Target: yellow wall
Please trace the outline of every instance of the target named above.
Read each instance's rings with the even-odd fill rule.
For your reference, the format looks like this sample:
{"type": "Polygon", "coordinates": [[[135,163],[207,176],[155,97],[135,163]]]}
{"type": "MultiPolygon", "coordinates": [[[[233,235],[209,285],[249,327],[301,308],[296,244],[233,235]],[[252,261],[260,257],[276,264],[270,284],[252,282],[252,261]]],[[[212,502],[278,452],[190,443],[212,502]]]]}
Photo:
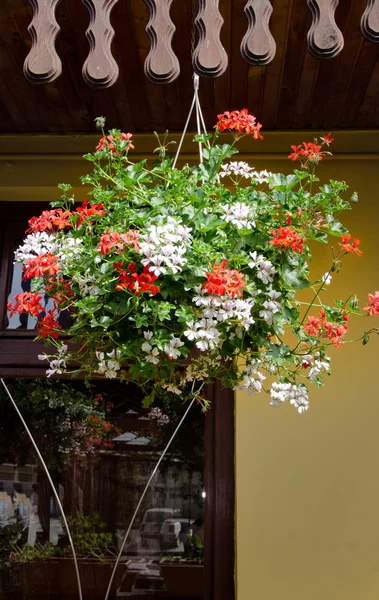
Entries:
{"type": "MultiPolygon", "coordinates": [[[[251,396],[237,392],[236,423],[237,560],[237,600],[376,600],[379,596],[379,420],[378,367],[379,339],[378,335],[366,346],[349,344],[332,352],[332,374],[324,388],[310,387],[311,408],[300,416],[290,404],[272,409],[265,394],[251,396]]],[[[341,272],[335,277],[330,294],[332,298],[341,298],[355,291],[365,305],[368,292],[379,289],[378,248],[379,202],[377,189],[379,182],[379,160],[368,156],[357,160],[335,158],[320,166],[322,176],[345,180],[360,193],[360,201],[351,213],[345,213],[343,221],[362,242],[363,257],[348,256],[341,272]]],[[[329,250],[319,244],[311,272],[318,277],[327,270],[329,263],[329,250]]],[[[357,317],[352,328],[356,334],[369,324],[379,326],[379,317],[369,319],[357,317]]],[[[288,169],[288,164],[277,161],[268,167],[288,169]]]]}
{"type": "MultiPolygon", "coordinates": [[[[311,388],[311,409],[301,416],[289,404],[273,410],[265,394],[248,397],[238,392],[236,414],[236,450],[237,600],[376,600],[379,596],[379,456],[378,337],[365,346],[349,344],[331,353],[333,374],[324,389],[311,388]]],[[[356,291],[364,303],[368,292],[379,288],[377,235],[379,220],[379,204],[377,190],[379,179],[379,132],[342,132],[336,135],[335,157],[319,165],[322,178],[344,178],[360,195],[360,201],[353,212],[344,214],[344,222],[362,242],[363,257],[349,257],[330,291],[331,297],[342,297],[356,291]]],[[[51,200],[57,197],[56,182],[72,182],[79,198],[84,199],[85,193],[77,180],[84,167],[79,155],[94,147],[97,136],[3,136],[0,148],[0,200],[51,200]]],[[[311,133],[269,133],[261,143],[242,140],[242,157],[257,167],[288,172],[293,164],[284,158],[290,144],[313,138],[311,133]]],[[[313,270],[315,277],[325,272],[329,265],[329,250],[318,244],[313,270]]],[[[140,135],[135,140],[137,159],[152,152],[151,137],[140,135]]],[[[185,158],[190,160],[195,147],[186,140],[184,147],[185,158]]],[[[358,317],[353,328],[358,333],[366,323],[358,317]]]]}

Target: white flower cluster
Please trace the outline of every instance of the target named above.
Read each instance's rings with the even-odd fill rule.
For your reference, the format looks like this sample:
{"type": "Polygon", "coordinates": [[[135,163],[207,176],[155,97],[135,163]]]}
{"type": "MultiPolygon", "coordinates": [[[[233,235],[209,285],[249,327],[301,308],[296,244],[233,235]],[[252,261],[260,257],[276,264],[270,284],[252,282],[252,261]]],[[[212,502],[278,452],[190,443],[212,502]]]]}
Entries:
{"type": "Polygon", "coordinates": [[[251,311],[255,303],[253,298],[246,300],[236,298],[213,296],[206,293],[201,286],[194,288],[198,295],[193,297],[193,301],[197,306],[202,307],[202,311],[201,316],[206,319],[215,319],[220,322],[230,319],[237,319],[246,330],[255,322],[251,315],[251,311]]]}
{"type": "Polygon", "coordinates": [[[165,224],[152,225],[148,228],[146,233],[141,235],[139,239],[140,251],[145,257],[141,262],[145,266],[149,265],[152,273],[157,276],[170,272],[174,274],[180,272],[187,260],[184,256],[192,240],[191,229],[182,225],[180,220],[177,220],[172,217],[167,217],[165,224]]]}
{"type": "Polygon", "coordinates": [[[281,296],[280,292],[271,289],[268,293],[269,300],[264,301],[262,305],[263,305],[264,309],[259,312],[259,316],[265,320],[268,325],[271,325],[273,322],[273,318],[275,313],[279,312],[281,308],[281,304],[276,300],[281,296]]]}
{"type": "Polygon", "coordinates": [[[238,390],[247,391],[250,396],[254,393],[261,392],[262,388],[262,382],[267,378],[258,370],[262,365],[263,361],[258,359],[253,359],[250,364],[245,367],[242,383],[238,386],[234,387],[234,390],[238,390]]]}
{"type": "Polygon", "coordinates": [[[69,360],[68,347],[66,344],[62,344],[58,349],[57,355],[53,358],[45,354],[38,355],[38,360],[45,360],[49,362],[49,369],[46,370],[46,374],[48,378],[55,375],[60,375],[66,371],[67,365],[67,361],[69,360]]]}
{"type": "Polygon", "coordinates": [[[256,210],[247,204],[242,202],[236,202],[232,204],[219,205],[224,210],[225,214],[221,216],[221,219],[228,223],[230,223],[235,226],[239,229],[250,229],[255,228],[256,224],[254,220],[256,216],[256,210]]]}
{"type": "Polygon", "coordinates": [[[14,253],[15,261],[20,262],[26,261],[31,258],[34,258],[39,255],[50,253],[52,253],[55,246],[55,238],[45,232],[36,232],[38,233],[28,234],[23,243],[14,253]]]}
{"type": "Polygon", "coordinates": [[[83,239],[65,236],[57,238],[55,242],[52,244],[51,253],[59,257],[59,261],[62,267],[68,266],[69,267],[73,261],[79,257],[82,253],[82,245],[83,239]]]}
{"type": "Polygon", "coordinates": [[[271,387],[270,394],[271,399],[270,404],[275,407],[276,407],[285,402],[288,401],[297,408],[298,412],[301,413],[309,409],[308,391],[304,385],[297,385],[289,383],[282,383],[274,382],[271,387]]]}
{"type": "Polygon", "coordinates": [[[241,161],[234,161],[228,164],[224,164],[221,166],[221,170],[219,174],[220,177],[231,176],[241,176],[247,179],[251,178],[251,173],[255,170],[247,164],[249,163],[241,161]]]}
{"type": "Polygon", "coordinates": [[[156,421],[158,425],[164,425],[169,423],[170,419],[168,415],[164,414],[160,408],[156,407],[153,407],[148,414],[148,418],[153,421],[156,421]]]}
{"type": "Polygon", "coordinates": [[[204,318],[197,322],[193,321],[187,322],[187,328],[184,332],[184,335],[190,340],[196,340],[196,346],[202,351],[215,349],[220,344],[220,333],[216,328],[218,321],[204,318]]]}
{"type": "Polygon", "coordinates": [[[311,367],[308,373],[308,377],[311,381],[315,381],[320,373],[324,370],[326,372],[330,372],[330,357],[326,356],[322,361],[318,352],[315,356],[309,354],[302,356],[302,363],[305,368],[311,367]]]}
{"type": "MultiPolygon", "coordinates": [[[[142,343],[141,350],[147,354],[146,359],[149,362],[153,364],[159,364],[159,349],[155,346],[153,346],[153,332],[149,331],[144,332],[144,337],[146,341],[142,343]]],[[[178,337],[172,336],[170,342],[164,347],[164,351],[168,356],[170,360],[179,358],[182,354],[180,348],[185,345],[178,337]]]]}
{"type": "Polygon", "coordinates": [[[141,350],[147,354],[146,359],[149,362],[153,364],[158,364],[159,362],[158,355],[159,357],[159,351],[157,347],[153,347],[151,341],[153,336],[153,332],[149,331],[144,332],[144,337],[146,341],[141,345],[141,350]]]}
{"type": "Polygon", "coordinates": [[[112,350],[111,352],[104,354],[104,352],[96,351],[96,356],[99,362],[97,372],[101,374],[104,374],[106,378],[112,379],[117,377],[117,373],[121,367],[119,361],[121,354],[121,350],[112,350]]]}
{"type": "Polygon", "coordinates": [[[252,261],[247,265],[251,268],[257,268],[258,271],[257,276],[262,282],[265,285],[272,283],[276,270],[272,263],[268,260],[262,255],[255,251],[250,254],[252,261]]]}
{"type": "Polygon", "coordinates": [[[169,343],[169,344],[164,347],[164,352],[168,355],[169,359],[176,359],[180,357],[182,352],[178,349],[183,346],[184,346],[184,342],[183,342],[178,338],[174,336],[173,335],[169,343]]]}
{"type": "Polygon", "coordinates": [[[222,165],[219,177],[231,176],[238,177],[245,177],[243,178],[254,180],[259,183],[263,183],[267,182],[272,173],[265,170],[258,172],[253,168],[248,165],[248,163],[241,161],[234,161],[230,163],[222,165]]]}

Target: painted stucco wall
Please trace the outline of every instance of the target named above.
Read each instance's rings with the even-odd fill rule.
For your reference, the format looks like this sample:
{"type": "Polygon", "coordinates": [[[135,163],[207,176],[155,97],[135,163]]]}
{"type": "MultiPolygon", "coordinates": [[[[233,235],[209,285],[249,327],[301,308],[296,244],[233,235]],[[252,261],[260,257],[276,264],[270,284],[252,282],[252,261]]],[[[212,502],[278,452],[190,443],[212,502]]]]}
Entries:
{"type": "MultiPolygon", "coordinates": [[[[378,600],[379,589],[379,336],[375,336],[367,346],[348,344],[332,352],[332,374],[324,388],[310,387],[311,408],[302,416],[289,404],[276,409],[270,406],[266,394],[248,396],[244,393],[237,393],[236,420],[236,492],[237,600],[378,600]]],[[[378,227],[379,223],[379,159],[375,156],[334,158],[319,167],[322,178],[343,179],[359,192],[360,200],[352,212],[344,214],[342,219],[356,237],[361,239],[363,257],[347,256],[341,273],[334,277],[330,298],[343,298],[355,291],[365,305],[368,292],[379,289],[378,227]]],[[[328,248],[320,244],[317,249],[312,269],[315,278],[327,271],[330,264],[328,248]]],[[[352,333],[358,335],[368,325],[379,326],[379,319],[357,317],[351,325],[352,333]]],[[[267,166],[288,172],[288,163],[277,160],[267,166]]]]}

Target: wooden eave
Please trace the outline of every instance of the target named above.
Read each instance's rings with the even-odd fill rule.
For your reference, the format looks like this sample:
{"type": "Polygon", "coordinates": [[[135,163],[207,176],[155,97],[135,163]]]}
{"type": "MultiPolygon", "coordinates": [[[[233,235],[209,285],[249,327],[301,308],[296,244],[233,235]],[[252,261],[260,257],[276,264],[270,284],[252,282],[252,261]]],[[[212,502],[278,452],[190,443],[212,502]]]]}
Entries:
{"type": "Polygon", "coordinates": [[[95,116],[106,115],[108,127],[118,127],[131,132],[182,130],[193,93],[192,76],[194,67],[200,75],[200,93],[206,124],[211,129],[216,114],[225,110],[245,107],[259,119],[265,130],[331,130],[351,128],[363,129],[379,127],[379,0],[275,0],[201,0],[193,15],[192,0],[137,1],[71,0],[32,0],[37,15],[48,5],[51,17],[44,26],[49,32],[48,57],[41,66],[36,58],[40,41],[38,21],[28,0],[3,0],[0,9],[0,133],[93,133],[95,116]],[[193,65],[191,59],[191,24],[194,18],[196,25],[196,40],[193,65]],[[105,15],[102,22],[94,20],[94,7],[105,15]]]}

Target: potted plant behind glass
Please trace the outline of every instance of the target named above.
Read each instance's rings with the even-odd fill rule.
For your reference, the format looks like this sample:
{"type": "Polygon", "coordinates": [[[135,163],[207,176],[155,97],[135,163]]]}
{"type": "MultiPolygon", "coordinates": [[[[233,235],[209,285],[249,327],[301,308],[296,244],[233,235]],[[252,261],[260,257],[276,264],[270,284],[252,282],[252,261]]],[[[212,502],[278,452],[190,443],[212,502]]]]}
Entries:
{"type": "MultiPolygon", "coordinates": [[[[37,543],[35,547],[14,545],[11,555],[11,563],[18,566],[20,576],[23,598],[50,598],[56,595],[63,600],[72,600],[77,598],[77,585],[74,562],[71,555],[71,549],[66,538],[61,538],[58,546],[47,544],[43,546],[37,543]]],[[[113,544],[112,534],[105,532],[105,524],[100,519],[98,513],[88,516],[79,513],[74,517],[67,517],[74,545],[78,558],[78,564],[84,599],[89,600],[98,600],[103,599],[106,591],[117,551],[113,544]]],[[[127,568],[127,563],[123,562],[118,565],[111,591],[111,597],[114,597],[127,568]]],[[[124,579],[130,590],[136,575],[128,573],[124,579]]]]}
{"type": "Polygon", "coordinates": [[[203,564],[204,556],[204,546],[202,537],[195,535],[189,537],[185,549],[184,558],[172,557],[163,558],[160,562],[161,573],[167,588],[168,593],[174,597],[204,598],[204,568],[203,564]]]}
{"type": "MultiPolygon", "coordinates": [[[[115,130],[103,135],[94,151],[84,157],[93,164],[93,172],[82,177],[82,183],[91,186],[90,199],[78,206],[70,193],[71,185],[60,184],[64,196],[40,215],[30,219],[27,239],[16,252],[16,260],[23,261],[24,279],[31,279],[33,291],[17,295],[8,305],[10,314],[27,312],[37,319],[38,336],[55,347],[56,353],[39,357],[48,362],[47,377],[82,371],[89,377],[117,378],[137,383],[146,391],[144,406],[152,405],[157,390],[162,388],[185,399],[196,398],[206,408],[207,402],[202,390],[205,383],[219,379],[224,387],[255,393],[265,389],[274,407],[287,402],[303,414],[309,407],[307,383],[322,385],[324,376],[330,374],[329,346],[343,346],[350,316],[360,312],[356,296],[326,304],[322,295],[347,255],[361,255],[360,243],[339,221],[341,211],[350,209],[357,200],[357,194],[346,197],[347,183],[332,180],[321,186],[314,169],[328,154],[333,139],[330,134],[292,148],[289,158],[300,163],[291,175],[258,171],[244,162],[227,162],[237,151],[235,144],[243,135],[262,140],[261,126],[246,109],[219,114],[213,133],[195,136],[195,141],[204,144],[200,165],[175,168],[164,143],[159,143],[159,160],[150,168],[145,159],[134,164],[129,156],[134,147],[131,134],[115,130]],[[310,242],[328,243],[335,238],[329,270],[309,280],[310,242]],[[57,319],[59,310],[70,309],[73,323],[63,331],[57,319]],[[45,315],[41,301],[43,292],[52,300],[54,308],[45,315]],[[296,295],[303,288],[312,288],[310,302],[305,302],[296,295]],[[232,133],[232,143],[218,143],[222,132],[232,133]],[[59,339],[59,333],[69,334],[73,346],[59,339]],[[271,386],[264,386],[268,374],[276,379],[271,386]]],[[[366,315],[379,315],[379,291],[369,295],[366,315]]],[[[365,344],[374,330],[370,324],[359,339],[365,344]]],[[[96,124],[103,129],[105,119],[99,118],[96,124]]]]}

